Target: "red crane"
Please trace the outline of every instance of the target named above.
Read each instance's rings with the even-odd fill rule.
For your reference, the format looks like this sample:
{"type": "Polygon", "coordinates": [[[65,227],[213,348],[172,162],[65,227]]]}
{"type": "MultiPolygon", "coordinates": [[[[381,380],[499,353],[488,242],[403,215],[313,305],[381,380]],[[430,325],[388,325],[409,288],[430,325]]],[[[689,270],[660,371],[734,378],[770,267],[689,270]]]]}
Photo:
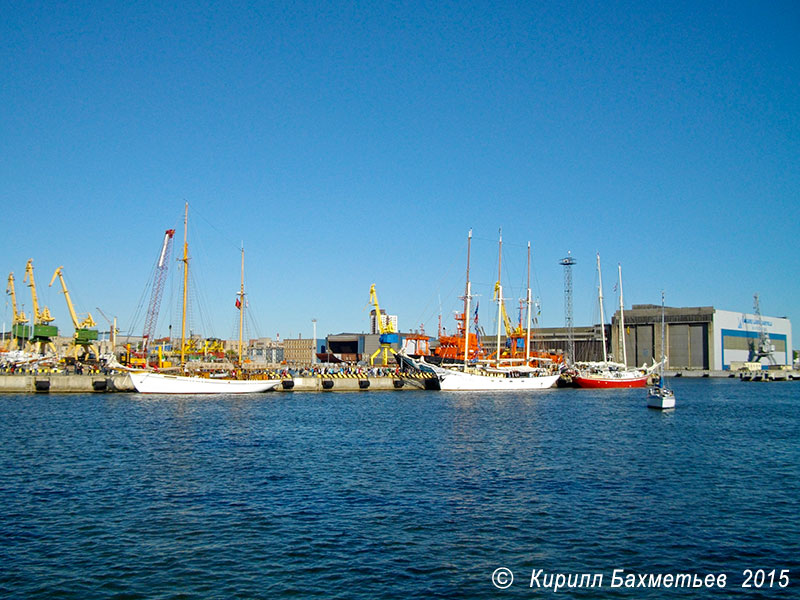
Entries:
{"type": "Polygon", "coordinates": [[[144,324],[143,343],[144,356],[147,356],[149,342],[154,336],[158,318],[165,279],[168,272],[169,260],[171,253],[173,238],[175,233],[175,229],[168,229],[165,233],[161,249],[155,271],[154,281],[151,293],[150,301],[144,324]]]}

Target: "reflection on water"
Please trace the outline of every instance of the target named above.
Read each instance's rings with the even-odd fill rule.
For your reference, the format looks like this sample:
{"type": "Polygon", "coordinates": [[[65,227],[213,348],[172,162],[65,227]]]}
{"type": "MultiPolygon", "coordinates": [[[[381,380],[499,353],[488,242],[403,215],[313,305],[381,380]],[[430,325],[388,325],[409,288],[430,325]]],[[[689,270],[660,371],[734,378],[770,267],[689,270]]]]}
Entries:
{"type": "MultiPolygon", "coordinates": [[[[534,593],[526,587],[533,567],[548,572],[607,574],[617,567],[640,572],[725,572],[739,583],[745,568],[798,569],[800,552],[800,468],[798,399],[800,384],[675,379],[678,409],[666,413],[645,409],[645,390],[554,390],[513,397],[505,394],[416,392],[301,394],[187,398],[104,395],[0,396],[0,501],[3,535],[0,542],[0,595],[11,597],[234,597],[463,598],[497,597],[490,573],[504,565],[525,581],[502,593],[534,593]]],[[[628,597],[660,598],[665,590],[629,590],[628,597]]],[[[606,589],[584,591],[584,597],[608,597],[606,589]]]]}

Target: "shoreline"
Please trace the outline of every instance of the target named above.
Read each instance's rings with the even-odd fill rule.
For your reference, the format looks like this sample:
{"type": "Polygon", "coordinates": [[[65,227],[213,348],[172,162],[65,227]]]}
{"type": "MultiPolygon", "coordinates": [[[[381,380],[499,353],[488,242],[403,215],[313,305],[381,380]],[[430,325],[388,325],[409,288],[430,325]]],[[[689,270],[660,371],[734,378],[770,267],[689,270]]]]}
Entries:
{"type": "MultiPolygon", "coordinates": [[[[0,393],[131,393],[136,392],[127,373],[103,374],[99,372],[84,374],[73,374],[41,372],[5,374],[0,374],[0,393]]],[[[309,376],[281,377],[281,384],[273,391],[282,392],[335,392],[409,390],[426,390],[426,377],[414,374],[369,376],[339,373],[334,374],[318,374],[309,376]]],[[[800,371],[783,370],[747,372],[696,370],[667,370],[664,375],[669,378],[737,378],[743,381],[787,381],[800,380],[800,371]]]]}

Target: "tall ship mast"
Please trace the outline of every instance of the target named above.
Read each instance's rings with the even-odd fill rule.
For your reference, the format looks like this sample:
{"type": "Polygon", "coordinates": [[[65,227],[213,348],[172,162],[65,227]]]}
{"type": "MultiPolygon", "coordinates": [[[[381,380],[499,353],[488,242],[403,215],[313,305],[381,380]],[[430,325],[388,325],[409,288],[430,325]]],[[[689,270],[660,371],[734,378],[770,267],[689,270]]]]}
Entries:
{"type": "Polygon", "coordinates": [[[601,335],[602,341],[603,361],[604,363],[608,362],[605,332],[605,322],[603,298],[602,273],[601,274],[600,256],[598,251],[597,256],[598,286],[598,299],[600,314],[601,335]]]}
{"type": "Polygon", "coordinates": [[[496,343],[496,349],[497,347],[495,364],[499,367],[501,352],[501,323],[504,309],[501,277],[502,271],[502,231],[501,229],[499,234],[498,265],[498,278],[496,286],[496,297],[498,305],[496,343]]]}
{"type": "Polygon", "coordinates": [[[619,340],[620,350],[622,354],[622,363],[627,367],[627,355],[625,339],[624,303],[621,270],[621,264],[618,262],[619,282],[620,322],[619,327],[619,340]]]}
{"type": "Polygon", "coordinates": [[[619,342],[623,358],[622,362],[610,362],[607,358],[605,335],[605,319],[603,310],[602,281],[599,253],[597,255],[598,279],[598,300],[600,308],[603,351],[603,362],[580,363],[577,374],[572,377],[573,383],[579,387],[586,388],[623,388],[646,387],[650,371],[627,366],[627,355],[625,350],[624,333],[624,303],[622,288],[621,265],[618,265],[619,278],[620,306],[619,342]]]}
{"type": "Polygon", "coordinates": [[[244,249],[242,244],[241,253],[241,280],[240,291],[237,300],[237,307],[239,311],[238,349],[238,363],[241,369],[242,364],[243,344],[243,322],[245,303],[244,276],[244,249]]]}
{"type": "MultiPolygon", "coordinates": [[[[274,389],[280,382],[276,380],[268,380],[210,377],[206,374],[188,375],[173,375],[149,371],[132,371],[129,375],[137,391],[141,393],[166,394],[228,394],[257,393],[274,389]]],[[[186,203],[184,217],[184,244],[182,261],[183,265],[183,279],[184,283],[182,301],[181,336],[181,350],[180,355],[181,369],[185,369],[186,323],[186,316],[188,289],[188,203],[186,203]]],[[[244,305],[244,251],[242,247],[241,256],[241,283],[236,303],[239,310],[239,344],[238,355],[240,368],[242,364],[243,309],[244,305]]]]}
{"type": "Polygon", "coordinates": [[[463,326],[464,330],[464,368],[468,365],[470,351],[469,334],[469,322],[471,295],[470,268],[470,260],[472,233],[472,229],[470,229],[468,234],[467,255],[466,278],[464,302],[463,326]]]}
{"type": "Polygon", "coordinates": [[[183,283],[182,304],[180,364],[182,369],[185,364],[186,321],[188,290],[188,266],[189,262],[188,253],[188,202],[185,203],[184,226],[184,234],[183,255],[181,261],[183,264],[183,283]]]}

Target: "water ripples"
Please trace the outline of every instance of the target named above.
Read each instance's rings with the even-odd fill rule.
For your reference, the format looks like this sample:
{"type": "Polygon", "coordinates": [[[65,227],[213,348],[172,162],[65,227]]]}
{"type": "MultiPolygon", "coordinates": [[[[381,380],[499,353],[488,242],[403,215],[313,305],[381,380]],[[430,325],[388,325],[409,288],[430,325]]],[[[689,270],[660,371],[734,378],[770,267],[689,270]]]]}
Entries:
{"type": "MultiPolygon", "coordinates": [[[[119,598],[494,598],[491,574],[499,566],[509,567],[522,581],[503,593],[525,595],[532,568],[565,573],[603,572],[609,580],[614,568],[643,572],[725,572],[739,581],[744,568],[791,569],[797,579],[800,553],[800,457],[797,383],[751,384],[734,381],[675,380],[679,409],[669,414],[645,409],[642,391],[555,390],[523,396],[431,393],[282,394],[194,399],[129,395],[0,396],[0,508],[2,515],[0,594],[8,597],[119,598]]],[[[620,597],[659,598],[665,590],[622,590],[620,597]]],[[[580,597],[607,597],[607,590],[584,590],[580,597]]]]}

